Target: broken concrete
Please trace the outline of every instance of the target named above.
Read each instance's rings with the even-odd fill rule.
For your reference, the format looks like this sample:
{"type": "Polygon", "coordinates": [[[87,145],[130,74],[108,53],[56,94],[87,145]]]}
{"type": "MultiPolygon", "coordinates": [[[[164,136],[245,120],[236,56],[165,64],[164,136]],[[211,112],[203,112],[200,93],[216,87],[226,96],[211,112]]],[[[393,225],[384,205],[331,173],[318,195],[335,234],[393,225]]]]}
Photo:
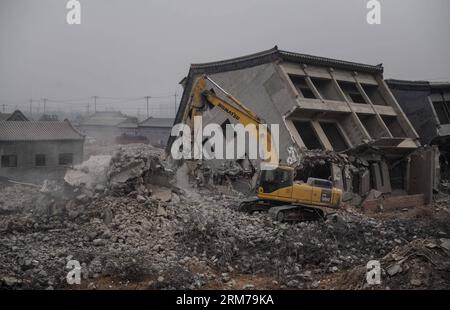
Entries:
{"type": "MultiPolygon", "coordinates": [[[[148,170],[131,170],[137,173],[119,185],[109,182],[103,187],[94,186],[92,191],[82,184],[65,188],[48,183],[42,192],[40,188],[17,185],[0,187],[0,285],[5,288],[39,288],[58,289],[73,288],[65,282],[67,260],[77,259],[82,265],[82,289],[102,288],[105,282],[115,288],[128,288],[131,282],[133,287],[159,289],[235,288],[290,288],[317,289],[325,285],[327,277],[345,272],[374,258],[384,257],[394,249],[418,238],[444,240],[440,243],[442,248],[448,247],[446,239],[450,238],[448,196],[442,193],[429,210],[439,210],[437,215],[405,217],[409,212],[384,218],[371,217],[360,213],[359,209],[348,206],[325,222],[308,222],[289,224],[273,221],[267,214],[249,215],[236,211],[238,205],[246,196],[236,192],[226,194],[224,189],[199,185],[195,179],[191,179],[186,190],[175,185],[178,178],[183,179],[180,172],[173,173],[167,162],[150,147],[137,146],[119,150],[106,171],[127,171],[130,161],[144,162],[148,170]],[[164,178],[168,186],[162,186],[160,180],[164,178]]],[[[422,279],[410,279],[413,286],[430,285],[422,279]]],[[[322,157],[309,155],[309,160],[323,166],[322,157]]],[[[350,165],[352,160],[340,155],[338,160],[350,165]]]]}

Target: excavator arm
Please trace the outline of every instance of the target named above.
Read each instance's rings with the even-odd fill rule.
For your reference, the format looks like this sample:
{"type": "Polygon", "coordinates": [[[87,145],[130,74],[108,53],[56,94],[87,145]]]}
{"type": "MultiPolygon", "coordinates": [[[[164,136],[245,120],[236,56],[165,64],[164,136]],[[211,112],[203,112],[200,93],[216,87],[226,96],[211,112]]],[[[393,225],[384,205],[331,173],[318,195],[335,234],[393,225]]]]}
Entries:
{"type": "MultiPolygon", "coordinates": [[[[257,140],[260,141],[259,139],[261,134],[260,125],[265,124],[265,122],[238,100],[227,92],[211,79],[208,76],[204,75],[198,79],[198,80],[194,86],[189,108],[184,112],[189,114],[190,121],[193,122],[195,116],[201,116],[206,108],[207,104],[216,107],[220,109],[243,126],[251,125],[255,125],[256,132],[254,133],[257,140]],[[225,95],[232,103],[232,104],[224,100],[218,96],[211,90],[207,90],[207,80],[211,83],[225,95]]],[[[269,153],[264,154],[264,158],[271,163],[275,163],[278,164],[278,153],[273,142],[271,133],[268,127],[267,128],[266,142],[264,139],[260,140],[268,144],[262,149],[269,153]]],[[[186,116],[184,119],[188,119],[186,116]]]]}

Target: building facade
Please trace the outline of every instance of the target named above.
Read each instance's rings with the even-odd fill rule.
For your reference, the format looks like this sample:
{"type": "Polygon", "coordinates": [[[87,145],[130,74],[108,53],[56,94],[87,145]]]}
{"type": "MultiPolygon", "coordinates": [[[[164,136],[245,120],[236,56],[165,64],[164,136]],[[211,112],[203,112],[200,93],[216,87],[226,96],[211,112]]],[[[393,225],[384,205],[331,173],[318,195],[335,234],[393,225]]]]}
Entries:
{"type": "Polygon", "coordinates": [[[0,121],[0,176],[14,180],[25,180],[31,182],[35,181],[38,182],[48,178],[62,177],[68,167],[81,163],[83,159],[84,141],[84,136],[79,132],[73,128],[69,121],[58,122],[16,121],[0,121]]]}

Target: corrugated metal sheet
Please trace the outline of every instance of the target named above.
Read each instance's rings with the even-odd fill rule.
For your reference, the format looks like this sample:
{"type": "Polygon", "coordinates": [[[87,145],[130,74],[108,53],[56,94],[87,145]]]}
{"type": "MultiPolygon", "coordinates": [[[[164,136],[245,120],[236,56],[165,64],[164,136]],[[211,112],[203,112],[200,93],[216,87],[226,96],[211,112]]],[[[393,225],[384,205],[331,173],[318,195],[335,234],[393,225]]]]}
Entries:
{"type": "Polygon", "coordinates": [[[73,128],[69,121],[48,122],[30,121],[0,121],[0,141],[39,141],[62,140],[83,140],[85,136],[73,128]]]}

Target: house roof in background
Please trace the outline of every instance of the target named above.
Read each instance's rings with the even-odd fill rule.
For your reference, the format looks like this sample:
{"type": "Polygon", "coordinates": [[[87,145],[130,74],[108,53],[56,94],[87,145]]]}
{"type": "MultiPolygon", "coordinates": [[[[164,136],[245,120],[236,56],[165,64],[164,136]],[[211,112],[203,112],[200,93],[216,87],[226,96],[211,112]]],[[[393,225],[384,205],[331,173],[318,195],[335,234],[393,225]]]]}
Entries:
{"type": "Polygon", "coordinates": [[[121,122],[118,126],[120,128],[138,128],[138,121],[137,117],[128,117],[125,121],[121,122]]]}
{"type": "Polygon", "coordinates": [[[139,126],[142,127],[173,127],[174,122],[174,118],[156,118],[150,117],[145,120],[139,123],[139,126]]]}
{"type": "Polygon", "coordinates": [[[0,113],[0,121],[27,121],[29,120],[20,110],[16,110],[12,113],[0,113]]]}
{"type": "Polygon", "coordinates": [[[114,111],[103,111],[99,112],[95,112],[95,113],[91,115],[81,123],[81,125],[100,126],[117,126],[123,122],[128,120],[130,117],[121,113],[122,112],[114,111]]]}
{"type": "Polygon", "coordinates": [[[85,136],[75,129],[68,120],[55,122],[51,121],[42,122],[38,121],[0,121],[0,141],[44,141],[67,140],[83,140],[85,136]]]}
{"type": "Polygon", "coordinates": [[[403,80],[393,79],[387,79],[386,82],[388,84],[391,89],[414,90],[431,90],[446,89],[450,89],[450,82],[441,82],[419,81],[403,80]]]}

